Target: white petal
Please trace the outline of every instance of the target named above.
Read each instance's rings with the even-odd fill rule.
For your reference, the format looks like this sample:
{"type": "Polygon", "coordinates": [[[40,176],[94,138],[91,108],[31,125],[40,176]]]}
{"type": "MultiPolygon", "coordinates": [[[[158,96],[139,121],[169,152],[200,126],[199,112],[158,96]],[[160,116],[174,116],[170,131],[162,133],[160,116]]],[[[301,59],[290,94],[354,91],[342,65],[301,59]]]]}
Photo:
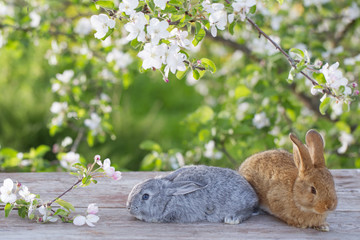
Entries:
{"type": "Polygon", "coordinates": [[[93,214],[90,214],[86,216],[86,219],[91,222],[94,223],[98,222],[99,218],[98,216],[93,214]]]}
{"type": "Polygon", "coordinates": [[[4,187],[5,187],[10,190],[14,189],[13,188],[13,184],[14,185],[12,180],[9,178],[8,178],[4,180],[4,187]]]}
{"type": "Polygon", "coordinates": [[[216,37],[217,35],[217,30],[214,24],[211,28],[211,33],[213,37],[216,37]]]}
{"type": "Polygon", "coordinates": [[[80,216],[75,217],[73,221],[73,224],[79,226],[81,226],[85,224],[86,220],[87,219],[83,216],[79,215],[80,216]]]}

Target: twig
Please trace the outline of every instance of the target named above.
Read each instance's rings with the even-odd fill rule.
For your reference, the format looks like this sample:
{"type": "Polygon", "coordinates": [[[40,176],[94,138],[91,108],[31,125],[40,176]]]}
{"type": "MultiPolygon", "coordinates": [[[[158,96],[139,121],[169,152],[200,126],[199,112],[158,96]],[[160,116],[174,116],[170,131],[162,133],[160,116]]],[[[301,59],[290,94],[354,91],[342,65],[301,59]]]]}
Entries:
{"type": "Polygon", "coordinates": [[[80,128],[80,129],[76,138],[72,147],[71,146],[71,151],[73,152],[77,152],[76,151],[79,145],[83,138],[85,129],[84,128],[80,128]]]}
{"type": "Polygon", "coordinates": [[[75,183],[67,190],[61,194],[53,200],[51,202],[47,203],[47,206],[49,206],[57,200],[63,196],[68,192],[70,191],[83,180],[81,179],[80,179],[75,183]]]}
{"type": "Polygon", "coordinates": [[[221,145],[220,149],[219,147],[218,149],[226,155],[226,156],[233,165],[235,168],[238,164],[237,161],[232,157],[225,147],[225,143],[223,142],[220,143],[221,145]]]}
{"type": "MultiPolygon", "coordinates": [[[[273,40],[264,32],[259,28],[257,24],[250,19],[251,18],[246,17],[246,19],[259,33],[259,37],[262,35],[277,49],[286,57],[290,65],[295,69],[297,68],[295,60],[288,54],[273,40]]],[[[311,83],[315,86],[319,85],[314,79],[304,72],[302,71],[300,71],[301,74],[309,80],[311,81],[311,83]]],[[[337,98],[337,96],[333,94],[330,88],[325,87],[323,90],[323,93],[325,93],[334,97],[337,98]]]]}

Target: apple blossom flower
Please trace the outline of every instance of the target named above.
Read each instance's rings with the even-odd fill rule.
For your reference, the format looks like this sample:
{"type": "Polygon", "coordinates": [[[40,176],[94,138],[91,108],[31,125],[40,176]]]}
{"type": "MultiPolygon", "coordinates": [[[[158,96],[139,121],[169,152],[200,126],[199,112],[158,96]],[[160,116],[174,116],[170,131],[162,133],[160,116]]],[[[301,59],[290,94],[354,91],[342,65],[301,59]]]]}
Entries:
{"type": "Polygon", "coordinates": [[[84,123],[89,129],[93,131],[93,135],[96,135],[102,131],[101,126],[101,117],[96,113],[91,113],[90,115],[90,119],[85,119],[84,123]]]}
{"type": "Polygon", "coordinates": [[[31,194],[26,186],[23,185],[20,190],[19,193],[20,196],[27,202],[32,202],[34,199],[36,195],[35,194],[31,194]]]}
{"type": "Polygon", "coordinates": [[[74,28],[74,32],[82,36],[88,35],[91,31],[92,29],[91,22],[88,18],[82,17],[77,23],[76,27],[74,28]]]}
{"type": "Polygon", "coordinates": [[[168,50],[166,54],[166,64],[167,64],[164,70],[165,72],[165,76],[168,77],[168,74],[170,70],[174,75],[176,72],[176,70],[183,71],[187,70],[184,62],[186,59],[186,55],[182,53],[178,52],[180,51],[180,48],[178,46],[174,45],[172,45],[168,50]]]}
{"type": "Polygon", "coordinates": [[[207,144],[204,145],[205,149],[204,156],[208,158],[220,159],[222,157],[222,153],[220,152],[216,152],[215,149],[215,142],[214,140],[210,140],[207,144]]]}
{"type": "Polygon", "coordinates": [[[40,25],[41,17],[39,14],[34,11],[30,12],[29,16],[31,20],[30,25],[30,27],[35,28],[39,26],[40,25]]]}
{"type": "Polygon", "coordinates": [[[151,38],[151,42],[153,45],[157,45],[159,43],[160,39],[167,38],[170,34],[167,30],[167,29],[169,26],[168,22],[164,20],[162,21],[156,18],[152,18],[150,21],[150,25],[148,26],[147,27],[147,32],[150,36],[151,38]]]}
{"type": "Polygon", "coordinates": [[[61,146],[64,147],[66,147],[72,144],[73,143],[73,139],[71,137],[67,136],[67,138],[66,136],[62,142],[61,141],[61,146]]]}
{"type": "Polygon", "coordinates": [[[87,209],[87,213],[90,214],[97,214],[99,210],[98,211],[98,206],[95,205],[97,204],[91,203],[93,204],[89,204],[87,209]]]}
{"type": "Polygon", "coordinates": [[[143,61],[142,67],[145,69],[153,68],[157,69],[161,68],[161,67],[164,62],[165,54],[167,50],[167,45],[163,43],[160,45],[155,45],[155,46],[150,43],[146,43],[143,50],[138,53],[138,55],[143,61]]]}
{"type": "Polygon", "coordinates": [[[105,159],[102,167],[104,171],[107,176],[113,178],[115,180],[120,180],[121,178],[121,172],[119,171],[115,171],[115,168],[110,166],[111,162],[109,158],[105,159]]]}
{"type": "Polygon", "coordinates": [[[129,42],[130,41],[136,38],[140,42],[145,42],[145,33],[144,29],[146,24],[147,24],[147,20],[145,17],[144,13],[140,12],[138,12],[130,16],[130,21],[124,25],[125,30],[130,33],[129,34],[126,38],[129,42]]]}
{"type": "Polygon", "coordinates": [[[163,11],[166,7],[166,3],[170,0],[154,0],[154,2],[155,6],[156,6],[162,9],[163,11]]]}
{"type": "Polygon", "coordinates": [[[11,204],[15,202],[16,200],[16,195],[13,191],[14,185],[13,181],[9,178],[8,178],[4,180],[3,186],[0,187],[0,191],[1,195],[0,198],[2,202],[6,204],[7,203],[11,203],[11,204]]]}
{"type": "Polygon", "coordinates": [[[52,213],[49,208],[48,208],[43,205],[42,206],[38,208],[39,213],[42,215],[43,215],[41,219],[41,222],[55,222],[59,219],[56,217],[54,217],[52,213]]]}
{"type": "Polygon", "coordinates": [[[138,7],[139,1],[137,0],[123,0],[119,5],[119,11],[121,12],[125,12],[126,15],[131,15],[135,13],[135,11],[134,9],[138,7]]]}
{"type": "Polygon", "coordinates": [[[211,33],[213,37],[216,37],[217,33],[217,29],[222,30],[224,30],[227,23],[227,14],[225,10],[224,9],[224,5],[220,3],[215,3],[211,5],[213,6],[212,7],[214,11],[214,12],[210,14],[209,19],[210,26],[211,30],[211,33]]]}
{"type": "Polygon", "coordinates": [[[99,217],[93,214],[88,214],[86,217],[84,216],[79,215],[74,218],[73,223],[74,225],[81,226],[85,224],[85,222],[88,226],[93,227],[95,226],[94,223],[98,222],[99,218],[99,217]]]}
{"type": "Polygon", "coordinates": [[[234,10],[234,13],[229,15],[229,21],[230,23],[234,20],[235,16],[239,16],[241,21],[244,21],[246,17],[246,14],[248,14],[250,10],[250,8],[256,5],[256,0],[237,0],[231,4],[234,10]]]}
{"type": "Polygon", "coordinates": [[[340,148],[337,149],[337,152],[340,154],[344,154],[346,151],[349,145],[353,143],[354,142],[354,138],[353,135],[343,131],[340,134],[339,138],[338,138],[341,144],[342,144],[340,148]]]}
{"type": "Polygon", "coordinates": [[[68,170],[76,170],[76,168],[72,167],[73,164],[81,162],[80,161],[80,156],[79,154],[72,151],[70,151],[61,157],[60,164],[62,167],[68,170]]]}
{"type": "Polygon", "coordinates": [[[340,70],[338,70],[339,64],[340,63],[336,62],[329,67],[329,65],[327,62],[320,70],[320,72],[323,73],[324,76],[328,86],[337,90],[338,88],[339,90],[340,86],[344,86],[345,90],[344,91],[344,95],[350,95],[352,91],[350,90],[352,89],[347,86],[348,82],[349,81],[345,78],[340,70]]]}
{"type": "Polygon", "coordinates": [[[95,38],[101,39],[105,36],[109,29],[109,28],[111,29],[115,27],[115,20],[111,19],[105,14],[100,14],[98,15],[94,15],[90,18],[91,24],[93,27],[97,32],[94,34],[95,38]]]}
{"type": "Polygon", "coordinates": [[[175,43],[180,47],[187,49],[189,49],[190,44],[191,44],[190,40],[187,39],[188,35],[188,33],[187,31],[183,31],[176,28],[174,28],[170,33],[169,38],[170,36],[169,40],[170,42],[175,43]]]}
{"type": "Polygon", "coordinates": [[[113,60],[115,63],[115,67],[114,65],[115,70],[124,69],[130,64],[131,64],[133,60],[129,53],[125,53],[117,49],[113,49],[111,52],[110,51],[106,57],[106,61],[108,62],[112,62],[113,60]]]}
{"type": "Polygon", "coordinates": [[[267,126],[270,126],[270,122],[268,118],[267,117],[265,112],[260,112],[262,113],[255,114],[255,115],[252,121],[253,124],[257,129],[261,129],[267,126]]]}

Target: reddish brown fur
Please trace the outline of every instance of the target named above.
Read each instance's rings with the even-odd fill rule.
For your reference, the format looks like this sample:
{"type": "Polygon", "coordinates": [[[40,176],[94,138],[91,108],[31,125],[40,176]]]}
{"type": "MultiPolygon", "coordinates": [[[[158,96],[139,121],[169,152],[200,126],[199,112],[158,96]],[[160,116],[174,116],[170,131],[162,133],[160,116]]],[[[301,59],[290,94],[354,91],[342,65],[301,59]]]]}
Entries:
{"type": "Polygon", "coordinates": [[[309,146],[305,146],[293,134],[290,137],[294,144],[294,155],[282,150],[272,150],[259,153],[248,158],[241,166],[239,171],[249,182],[254,188],[260,200],[260,207],[264,210],[281,219],[290,225],[303,228],[310,227],[325,231],[329,230],[326,220],[328,212],[335,209],[337,202],[333,178],[331,174],[325,166],[323,155],[323,148],[324,144],[320,134],[311,129],[307,134],[306,141],[309,146]],[[316,190],[316,195],[311,192],[312,185],[316,190]]]}

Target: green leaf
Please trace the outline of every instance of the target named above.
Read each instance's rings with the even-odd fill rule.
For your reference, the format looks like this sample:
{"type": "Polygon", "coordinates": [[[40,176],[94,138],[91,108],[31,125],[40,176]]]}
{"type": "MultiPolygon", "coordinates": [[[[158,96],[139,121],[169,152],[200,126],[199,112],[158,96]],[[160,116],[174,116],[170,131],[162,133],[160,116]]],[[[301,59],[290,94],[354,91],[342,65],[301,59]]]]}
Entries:
{"type": "Polygon", "coordinates": [[[292,83],[294,79],[295,75],[295,69],[293,66],[289,72],[289,74],[287,80],[288,83],[292,83]]]}
{"type": "Polygon", "coordinates": [[[89,185],[91,182],[92,177],[89,175],[87,176],[82,179],[82,183],[81,187],[85,187],[89,185]]]}
{"type": "Polygon", "coordinates": [[[159,144],[155,142],[150,140],[147,140],[143,142],[140,145],[140,149],[147,150],[151,151],[162,152],[162,150],[159,144]]]}
{"type": "Polygon", "coordinates": [[[38,157],[42,157],[43,156],[49,151],[50,151],[50,147],[46,145],[41,145],[37,147],[35,151],[36,152],[36,156],[38,157]]]}
{"type": "Polygon", "coordinates": [[[256,11],[256,5],[255,5],[251,7],[249,12],[252,14],[254,14],[256,11]]]}
{"type": "Polygon", "coordinates": [[[136,37],[135,39],[132,40],[130,44],[134,49],[137,49],[141,44],[142,43],[138,41],[136,37]]]}
{"type": "Polygon", "coordinates": [[[27,215],[28,210],[24,205],[22,208],[21,206],[18,210],[18,214],[21,218],[25,218],[27,215]]]}
{"type": "Polygon", "coordinates": [[[4,211],[5,209],[5,217],[6,219],[9,215],[14,206],[13,204],[7,203],[5,206],[4,211]]]}
{"type": "Polygon", "coordinates": [[[200,30],[202,27],[201,23],[199,22],[195,22],[195,34],[197,34],[200,30]]]}
{"type": "Polygon", "coordinates": [[[55,202],[66,209],[70,211],[71,209],[71,211],[75,211],[75,210],[74,206],[70,203],[64,200],[59,198],[59,200],[58,198],[55,202]]]}
{"type": "Polygon", "coordinates": [[[319,84],[325,84],[326,82],[326,80],[323,74],[321,73],[313,73],[314,80],[315,79],[318,83],[319,84]]]}
{"type": "Polygon", "coordinates": [[[200,73],[195,69],[193,69],[193,75],[194,79],[198,80],[200,77],[200,73]]]}
{"type": "Polygon", "coordinates": [[[303,51],[300,49],[296,48],[292,48],[288,51],[294,53],[300,57],[302,59],[303,59],[305,55],[303,51]]]}
{"type": "Polygon", "coordinates": [[[216,71],[216,67],[215,63],[211,60],[207,58],[203,58],[201,59],[200,59],[202,64],[207,68],[210,68],[210,71],[213,73],[217,72],[216,71]]]}
{"type": "Polygon", "coordinates": [[[108,32],[106,34],[101,40],[103,40],[103,41],[114,32],[114,28],[109,28],[108,32]]]}
{"type": "Polygon", "coordinates": [[[197,34],[195,34],[195,36],[192,42],[194,46],[197,46],[202,40],[206,35],[206,33],[204,29],[202,28],[201,27],[197,34]]]}
{"type": "Polygon", "coordinates": [[[87,135],[87,142],[90,147],[92,147],[94,144],[94,137],[92,133],[92,131],[89,131],[87,135]]]}
{"type": "Polygon", "coordinates": [[[319,109],[321,114],[324,115],[325,115],[326,112],[330,105],[330,98],[328,97],[326,97],[320,105],[319,109]]]}
{"type": "Polygon", "coordinates": [[[233,35],[234,33],[234,28],[236,24],[236,21],[233,21],[229,26],[229,28],[228,29],[230,34],[233,35]]]}
{"type": "Polygon", "coordinates": [[[251,94],[251,90],[244,85],[240,85],[236,87],[235,92],[235,98],[238,98],[245,97],[251,94]]]}
{"type": "Polygon", "coordinates": [[[59,209],[61,208],[57,209],[55,213],[54,212],[54,216],[60,215],[64,217],[64,216],[68,216],[70,212],[63,209],[59,209]]]}
{"type": "Polygon", "coordinates": [[[114,1],[110,1],[103,0],[95,2],[95,4],[103,8],[106,8],[113,9],[115,6],[113,2],[114,1]]]}
{"type": "Polygon", "coordinates": [[[155,5],[154,1],[147,1],[148,5],[152,12],[155,12],[155,5]]]}
{"type": "Polygon", "coordinates": [[[186,75],[187,71],[187,70],[183,71],[177,71],[176,74],[177,79],[181,80],[179,79],[181,79],[186,75]]]}

